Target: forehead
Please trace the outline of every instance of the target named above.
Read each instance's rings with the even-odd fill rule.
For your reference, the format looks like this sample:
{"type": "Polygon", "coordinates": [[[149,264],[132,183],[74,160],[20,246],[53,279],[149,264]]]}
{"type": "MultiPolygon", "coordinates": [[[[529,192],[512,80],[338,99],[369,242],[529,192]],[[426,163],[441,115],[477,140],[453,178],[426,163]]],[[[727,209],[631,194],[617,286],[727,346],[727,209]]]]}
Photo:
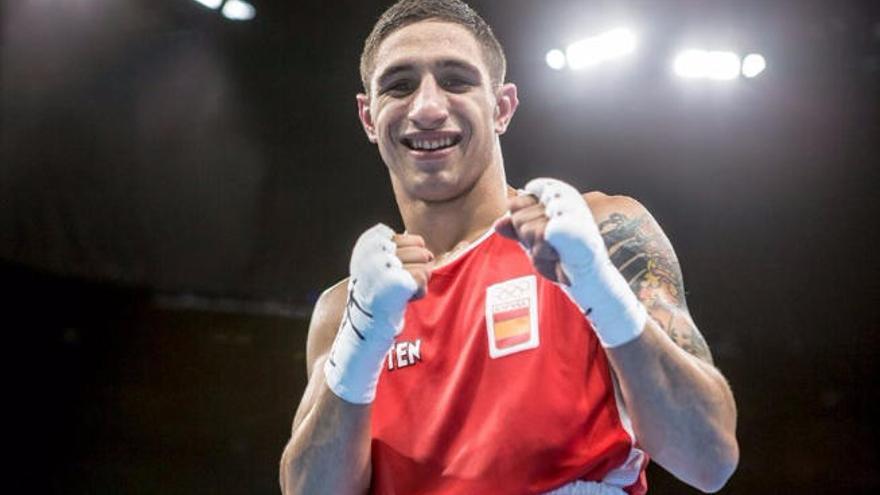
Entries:
{"type": "Polygon", "coordinates": [[[376,53],[374,77],[378,77],[388,67],[400,65],[430,65],[442,60],[458,60],[467,62],[479,68],[482,72],[486,72],[482,50],[475,36],[466,28],[456,23],[430,20],[417,22],[394,31],[381,43],[376,53]]]}

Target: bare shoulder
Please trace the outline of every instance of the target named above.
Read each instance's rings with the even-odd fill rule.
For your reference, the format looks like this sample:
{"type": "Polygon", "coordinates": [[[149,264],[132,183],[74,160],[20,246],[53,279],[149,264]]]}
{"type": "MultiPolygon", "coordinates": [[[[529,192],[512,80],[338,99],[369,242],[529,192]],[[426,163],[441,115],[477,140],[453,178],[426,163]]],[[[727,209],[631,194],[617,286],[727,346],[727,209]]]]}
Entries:
{"type": "Polygon", "coordinates": [[[318,360],[329,353],[344,312],[347,295],[347,277],[327,289],[322,293],[315,305],[309,326],[307,342],[306,356],[307,372],[310,378],[318,360]]]}
{"type": "Polygon", "coordinates": [[[607,218],[613,213],[623,213],[631,216],[645,214],[649,214],[648,210],[639,202],[635,199],[631,197],[622,195],[609,195],[599,191],[593,191],[582,194],[597,221],[607,218]]]}
{"type": "Polygon", "coordinates": [[[677,256],[670,241],[659,224],[643,205],[631,197],[607,195],[599,192],[591,192],[584,195],[601,233],[611,261],[624,277],[632,290],[661,328],[683,349],[704,361],[712,364],[712,357],[706,342],[695,325],[688,310],[681,267],[677,256]]]}
{"type": "Polygon", "coordinates": [[[621,242],[628,240],[640,240],[639,246],[648,247],[647,242],[657,250],[661,250],[674,258],[675,254],[671,244],[660,226],[648,210],[637,200],[628,196],[618,195],[610,195],[600,192],[588,192],[583,195],[606,242],[606,247],[610,250],[619,246],[621,242]]]}

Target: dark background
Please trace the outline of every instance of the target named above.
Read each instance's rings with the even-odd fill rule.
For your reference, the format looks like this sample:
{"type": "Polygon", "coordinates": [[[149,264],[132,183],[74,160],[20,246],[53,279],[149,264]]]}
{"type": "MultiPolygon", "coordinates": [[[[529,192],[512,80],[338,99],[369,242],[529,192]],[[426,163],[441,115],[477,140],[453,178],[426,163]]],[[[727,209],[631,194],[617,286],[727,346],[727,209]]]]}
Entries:
{"type": "MultiPolygon", "coordinates": [[[[276,493],[277,465],[304,382],[304,339],[310,307],[321,290],[346,275],[350,248],[359,233],[379,220],[400,227],[385,170],[356,120],[357,64],[363,39],[387,2],[254,1],[257,18],[236,24],[188,0],[6,0],[0,4],[0,327],[6,339],[9,487],[33,493],[276,493]]],[[[689,306],[738,399],[741,464],[723,493],[874,493],[880,486],[876,417],[880,262],[876,262],[880,118],[880,9],[877,2],[799,0],[726,2],[705,0],[629,1],[473,1],[506,46],[510,79],[519,85],[521,106],[503,143],[509,181],[518,186],[534,176],[558,177],[581,187],[635,196],[652,211],[675,245],[685,274],[689,306]],[[641,34],[636,54],[582,73],[551,71],[543,61],[545,52],[623,22],[641,34]],[[762,52],[769,69],[756,79],[721,82],[680,80],[668,68],[676,50],[691,46],[762,52]]],[[[651,467],[652,494],[691,492],[660,469],[651,467]]]]}

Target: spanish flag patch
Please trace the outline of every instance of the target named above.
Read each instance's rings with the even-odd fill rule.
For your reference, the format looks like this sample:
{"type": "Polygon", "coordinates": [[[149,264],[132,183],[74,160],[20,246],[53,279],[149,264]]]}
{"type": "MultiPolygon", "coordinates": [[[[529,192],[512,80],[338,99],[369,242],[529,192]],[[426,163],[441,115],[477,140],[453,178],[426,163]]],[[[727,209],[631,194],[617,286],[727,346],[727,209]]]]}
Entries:
{"type": "Polygon", "coordinates": [[[539,344],[539,336],[537,320],[537,295],[535,274],[498,283],[486,288],[486,323],[489,342],[489,350],[491,358],[497,358],[528,349],[536,348],[539,344]]]}

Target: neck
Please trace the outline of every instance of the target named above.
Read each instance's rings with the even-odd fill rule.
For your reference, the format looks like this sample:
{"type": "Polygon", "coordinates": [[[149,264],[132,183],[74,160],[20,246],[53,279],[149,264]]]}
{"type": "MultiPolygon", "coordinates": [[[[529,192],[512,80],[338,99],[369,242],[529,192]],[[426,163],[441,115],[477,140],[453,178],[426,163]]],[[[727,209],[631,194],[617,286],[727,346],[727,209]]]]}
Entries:
{"type": "Polygon", "coordinates": [[[428,201],[416,199],[406,194],[398,184],[394,183],[395,195],[407,233],[422,236],[428,249],[439,258],[470,243],[488,230],[507,210],[506,198],[510,188],[506,184],[503,165],[499,155],[495,165],[489,167],[471,189],[451,199],[444,201],[428,201]]]}

